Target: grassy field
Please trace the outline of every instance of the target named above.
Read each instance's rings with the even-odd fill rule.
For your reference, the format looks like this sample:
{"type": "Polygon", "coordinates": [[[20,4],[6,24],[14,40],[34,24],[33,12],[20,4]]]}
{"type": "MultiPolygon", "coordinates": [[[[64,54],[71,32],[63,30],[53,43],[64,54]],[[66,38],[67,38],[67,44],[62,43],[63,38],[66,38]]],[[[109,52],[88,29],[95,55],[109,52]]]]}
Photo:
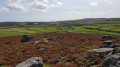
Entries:
{"type": "Polygon", "coordinates": [[[98,30],[87,29],[82,27],[72,27],[75,29],[68,31],[71,32],[75,32],[82,33],[86,33],[99,34],[103,34],[101,35],[105,34],[114,35],[120,36],[120,33],[110,32],[98,30]]]}
{"type": "Polygon", "coordinates": [[[120,24],[101,24],[97,25],[91,25],[79,26],[69,27],[55,26],[41,25],[30,25],[18,26],[4,27],[0,27],[0,37],[10,36],[25,35],[32,35],[36,34],[49,33],[53,33],[51,32],[58,33],[72,32],[79,33],[87,33],[100,34],[104,34],[115,35],[120,36],[120,32],[119,34],[120,30],[120,24]]]}

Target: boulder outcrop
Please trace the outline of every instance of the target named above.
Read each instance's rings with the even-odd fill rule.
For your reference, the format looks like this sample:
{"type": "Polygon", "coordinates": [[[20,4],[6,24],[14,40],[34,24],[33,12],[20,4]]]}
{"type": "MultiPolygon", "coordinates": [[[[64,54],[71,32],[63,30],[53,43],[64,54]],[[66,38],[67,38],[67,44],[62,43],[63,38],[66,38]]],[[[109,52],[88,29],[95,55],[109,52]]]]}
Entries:
{"type": "Polygon", "coordinates": [[[43,67],[43,62],[41,58],[39,57],[33,57],[15,66],[18,67],[43,67]]]}

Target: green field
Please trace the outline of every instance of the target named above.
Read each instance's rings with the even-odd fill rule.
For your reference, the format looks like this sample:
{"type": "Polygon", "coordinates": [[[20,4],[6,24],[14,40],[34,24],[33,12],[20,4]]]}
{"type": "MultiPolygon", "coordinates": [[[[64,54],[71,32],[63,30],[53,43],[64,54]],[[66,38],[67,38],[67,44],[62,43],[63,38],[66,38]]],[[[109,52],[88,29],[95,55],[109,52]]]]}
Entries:
{"type": "Polygon", "coordinates": [[[25,24],[21,26],[12,26],[4,27],[0,27],[0,37],[10,36],[25,35],[32,35],[36,34],[49,33],[63,33],[70,32],[81,33],[85,33],[100,34],[104,34],[115,35],[120,36],[120,32],[119,34],[120,30],[120,24],[103,24],[91,25],[77,26],[66,27],[58,25],[59,26],[47,25],[49,24],[45,25],[37,25],[37,23],[34,25],[27,25],[25,24]]]}

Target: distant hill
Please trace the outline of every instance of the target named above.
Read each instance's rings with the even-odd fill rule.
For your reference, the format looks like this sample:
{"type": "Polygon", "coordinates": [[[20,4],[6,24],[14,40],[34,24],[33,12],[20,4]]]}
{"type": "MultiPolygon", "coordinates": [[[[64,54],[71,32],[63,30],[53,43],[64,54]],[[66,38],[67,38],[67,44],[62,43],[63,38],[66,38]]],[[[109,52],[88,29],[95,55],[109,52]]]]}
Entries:
{"type": "Polygon", "coordinates": [[[5,26],[12,26],[24,24],[29,25],[43,25],[56,26],[62,26],[66,27],[77,26],[89,25],[102,24],[112,24],[119,23],[120,22],[120,18],[85,18],[87,19],[83,19],[71,20],[62,21],[50,22],[21,22],[23,23],[17,22],[2,22],[1,21],[0,26],[4,27],[5,26]]]}
{"type": "Polygon", "coordinates": [[[90,25],[103,24],[112,24],[119,23],[120,22],[120,18],[85,18],[87,19],[82,19],[74,20],[60,21],[58,21],[59,25],[64,26],[77,26],[90,25]]]}
{"type": "Polygon", "coordinates": [[[16,22],[2,22],[1,24],[0,22],[0,27],[11,26],[15,26],[20,24],[16,22]]]}

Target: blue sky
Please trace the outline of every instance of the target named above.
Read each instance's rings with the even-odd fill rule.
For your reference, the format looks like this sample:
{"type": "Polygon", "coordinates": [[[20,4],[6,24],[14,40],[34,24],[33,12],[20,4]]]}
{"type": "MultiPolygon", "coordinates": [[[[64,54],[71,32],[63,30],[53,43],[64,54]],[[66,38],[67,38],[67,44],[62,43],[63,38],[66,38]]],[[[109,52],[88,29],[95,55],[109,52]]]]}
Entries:
{"type": "Polygon", "coordinates": [[[87,18],[116,18],[120,17],[120,0],[0,0],[0,22],[7,21],[51,21],[68,20],[78,19],[87,18]]]}

